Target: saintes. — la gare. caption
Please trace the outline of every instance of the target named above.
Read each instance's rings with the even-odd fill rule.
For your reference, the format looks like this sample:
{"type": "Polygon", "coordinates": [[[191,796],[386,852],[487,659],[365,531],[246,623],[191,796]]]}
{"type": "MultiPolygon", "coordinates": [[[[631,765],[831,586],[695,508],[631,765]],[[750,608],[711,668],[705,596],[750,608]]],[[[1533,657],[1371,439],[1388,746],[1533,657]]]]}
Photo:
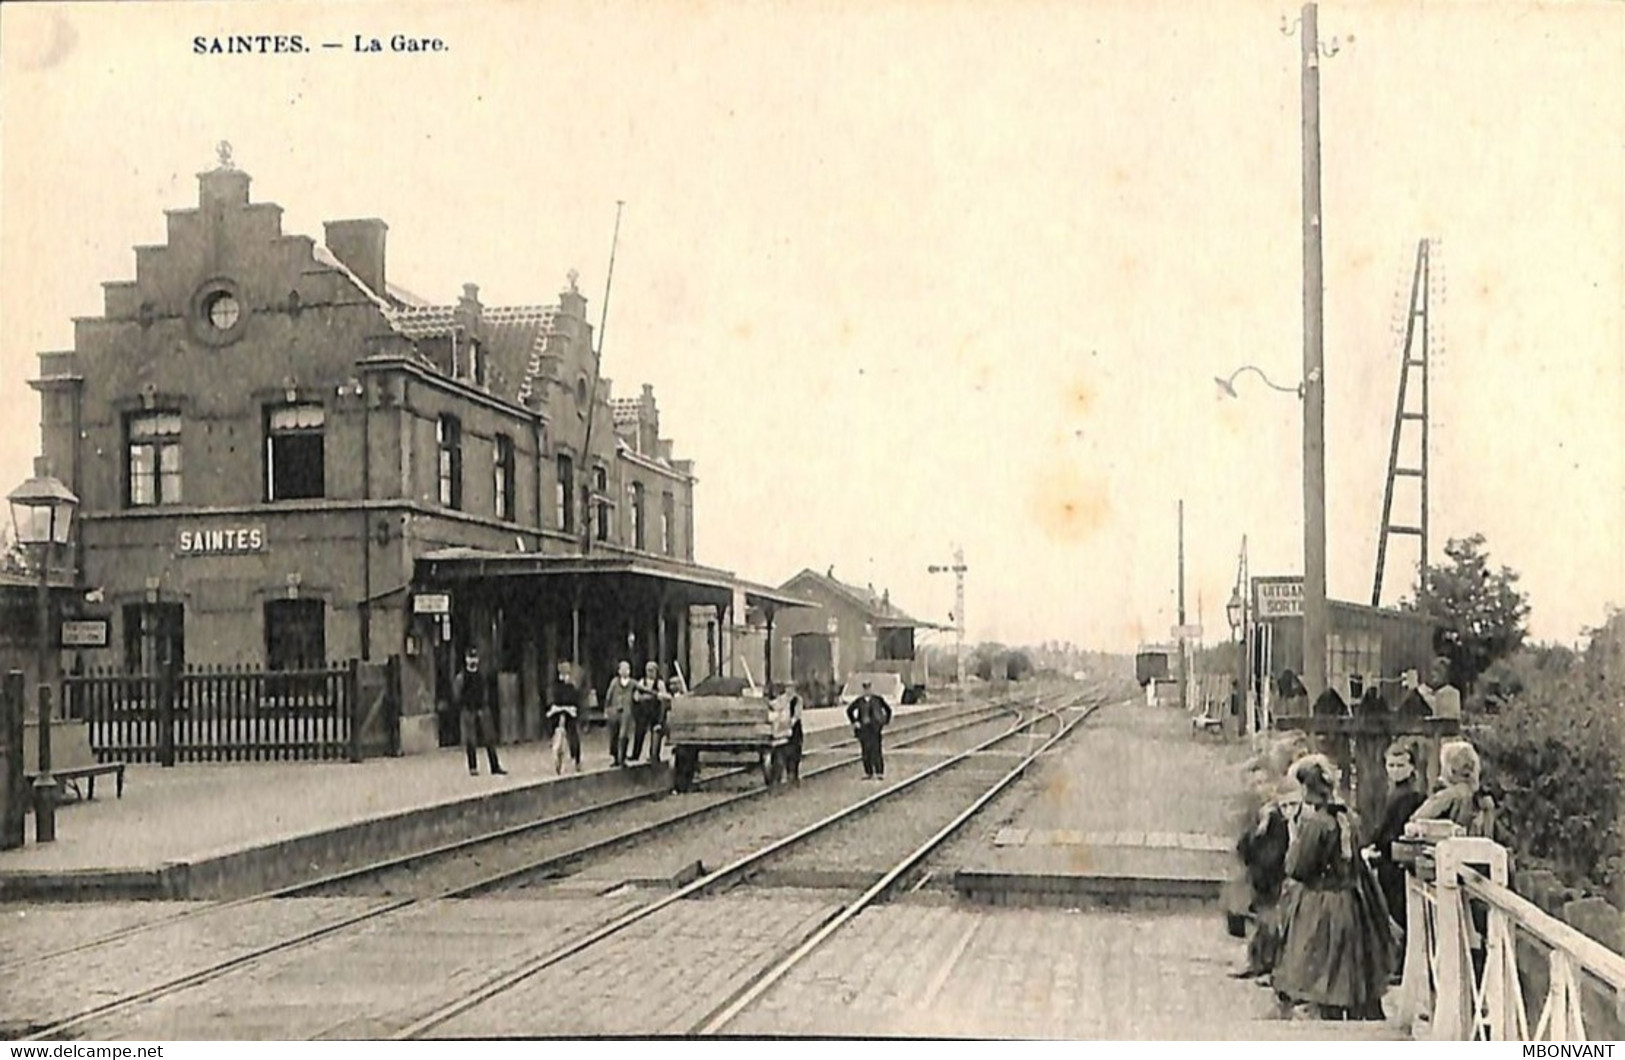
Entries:
{"type": "Polygon", "coordinates": [[[199,35],[191,38],[191,51],[198,55],[282,55],[305,54],[321,51],[336,51],[351,54],[416,53],[448,52],[451,48],[442,38],[410,35],[401,33],[379,36],[357,33],[338,40],[316,40],[301,34],[263,34],[199,35]]]}

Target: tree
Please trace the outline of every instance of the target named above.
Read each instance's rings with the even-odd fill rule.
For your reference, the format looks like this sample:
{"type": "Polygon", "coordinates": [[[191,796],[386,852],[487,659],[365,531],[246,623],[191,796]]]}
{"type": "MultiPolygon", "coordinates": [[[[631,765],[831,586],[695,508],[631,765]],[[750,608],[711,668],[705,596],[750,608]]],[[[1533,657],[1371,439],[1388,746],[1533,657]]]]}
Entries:
{"type": "Polygon", "coordinates": [[[1625,765],[1625,715],[1625,615],[1615,612],[1601,628],[1591,631],[1589,646],[1579,653],[1560,647],[1528,646],[1484,673],[1484,684],[1496,683],[1504,696],[1494,720],[1480,719],[1467,733],[1485,759],[1485,783],[1493,790],[1512,835],[1514,851],[1525,861],[1551,866],[1568,882],[1606,893],[1615,904],[1625,903],[1625,867],[1622,862],[1621,770],[1625,765]]]}
{"type": "Polygon", "coordinates": [[[1452,682],[1466,695],[1492,663],[1517,651],[1526,637],[1529,608],[1526,596],[1517,587],[1518,573],[1504,566],[1492,572],[1482,533],[1462,539],[1451,539],[1444,548],[1449,564],[1428,567],[1425,593],[1419,586],[1415,593],[1421,605],[1406,605],[1424,612],[1435,624],[1433,643],[1435,653],[1450,659],[1452,682]]]}
{"type": "Polygon", "coordinates": [[[16,539],[13,528],[9,525],[0,526],[0,573],[23,574],[28,571],[22,546],[16,539]]]}
{"type": "Polygon", "coordinates": [[[1005,651],[1004,645],[996,642],[983,642],[978,644],[970,651],[967,663],[967,671],[984,680],[993,680],[995,673],[995,662],[1005,651]]]}

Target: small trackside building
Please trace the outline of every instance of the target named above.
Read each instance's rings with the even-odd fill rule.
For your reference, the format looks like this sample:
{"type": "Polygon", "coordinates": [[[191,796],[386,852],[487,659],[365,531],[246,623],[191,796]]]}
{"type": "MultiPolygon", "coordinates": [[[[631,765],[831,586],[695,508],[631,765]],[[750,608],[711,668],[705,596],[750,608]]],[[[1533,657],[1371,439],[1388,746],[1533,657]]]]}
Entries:
{"type": "Polygon", "coordinates": [[[925,676],[916,652],[916,631],[946,628],[912,617],[892,603],[888,591],[851,585],[835,578],[832,569],[824,574],[806,568],[783,583],[780,590],[810,602],[815,606],[784,612],[770,631],[774,672],[786,675],[813,703],[831,703],[849,675],[869,668],[899,673],[907,687],[923,691],[925,676]]]}

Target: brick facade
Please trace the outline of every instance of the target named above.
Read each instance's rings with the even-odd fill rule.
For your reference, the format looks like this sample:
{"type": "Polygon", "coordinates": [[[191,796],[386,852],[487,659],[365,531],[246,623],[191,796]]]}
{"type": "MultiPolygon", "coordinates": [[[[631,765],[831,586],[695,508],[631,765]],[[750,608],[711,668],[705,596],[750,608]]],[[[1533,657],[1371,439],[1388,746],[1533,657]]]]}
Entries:
{"type": "MultiPolygon", "coordinates": [[[[661,439],[653,390],[611,409],[611,381],[601,377],[592,400],[593,331],[573,275],[552,306],[485,307],[471,283],[454,304],[429,305],[389,283],[384,222],[369,219],[328,222],[322,242],[282,231],[280,206],[249,201],[249,176],[227,164],[201,175],[198,205],[169,211],[166,243],[136,248],[136,279],[106,283],[104,313],[76,320],[74,349],[39,356],[43,446],[54,470],[80,496],[80,576],[85,587],[101,587],[112,632],[108,649],[86,653],[89,665],[205,664],[290,665],[273,655],[317,651],[329,658],[407,656],[407,714],[433,711],[433,643],[487,637],[484,615],[457,630],[412,613],[416,571],[424,554],[455,548],[547,554],[578,554],[583,517],[597,530],[597,505],[605,506],[604,536],[591,544],[596,556],[649,555],[682,565],[693,561],[693,470],[661,439]],[[273,646],[271,612],[300,614],[304,624],[273,646]],[[642,549],[634,538],[633,499],[643,505],[642,549]],[[602,469],[603,489],[585,497],[594,469],[602,469]],[[589,403],[594,415],[590,454],[585,454],[589,403]],[[560,470],[567,465],[573,480],[561,491],[560,470]]],[[[535,687],[534,658],[524,684],[535,687]]]]}

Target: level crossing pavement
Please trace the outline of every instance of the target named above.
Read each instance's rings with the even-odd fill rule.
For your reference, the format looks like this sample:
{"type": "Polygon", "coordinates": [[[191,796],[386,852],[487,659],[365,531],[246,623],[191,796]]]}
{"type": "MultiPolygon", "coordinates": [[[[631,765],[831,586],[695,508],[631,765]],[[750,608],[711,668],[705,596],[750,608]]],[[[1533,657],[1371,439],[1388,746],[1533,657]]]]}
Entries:
{"type": "Polygon", "coordinates": [[[1133,698],[1102,706],[1071,738],[1029,771],[1025,793],[959,838],[936,861],[971,902],[897,901],[865,912],[803,965],[729,1032],[825,1035],[937,1035],[982,1037],[1225,1040],[1397,1039],[1404,1037],[1395,1021],[1366,1023],[1282,1020],[1267,982],[1241,981],[1228,974],[1243,964],[1245,943],[1228,935],[1216,892],[1239,868],[1233,846],[1246,814],[1244,772],[1253,750],[1246,742],[1193,732],[1186,712],[1133,698]]]}
{"type": "MultiPolygon", "coordinates": [[[[26,846],[0,853],[0,895],[5,893],[8,876],[153,874],[169,866],[199,864],[255,851],[268,851],[304,838],[350,828],[387,828],[406,815],[436,814],[453,823],[470,820],[477,804],[502,794],[594,778],[605,784],[613,770],[605,729],[592,727],[582,734],[583,762],[579,779],[567,762],[562,776],[555,775],[551,744],[545,741],[502,746],[499,751],[507,775],[492,776],[482,768],[479,776],[469,776],[460,746],[427,753],[359,762],[251,762],[129,766],[123,798],[102,797],[59,807],[56,842],[36,845],[30,817],[26,846]]],[[[814,733],[846,724],[844,712],[834,707],[806,711],[803,728],[814,733]]],[[[895,708],[899,717],[947,705],[942,699],[895,708]]]]}

